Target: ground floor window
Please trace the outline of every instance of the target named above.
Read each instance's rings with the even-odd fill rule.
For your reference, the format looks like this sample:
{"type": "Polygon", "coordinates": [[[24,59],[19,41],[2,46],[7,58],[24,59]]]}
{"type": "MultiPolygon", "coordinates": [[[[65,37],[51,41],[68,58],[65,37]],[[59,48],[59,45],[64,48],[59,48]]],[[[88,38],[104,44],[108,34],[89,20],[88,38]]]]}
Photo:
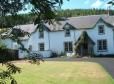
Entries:
{"type": "Polygon", "coordinates": [[[99,40],[97,41],[98,51],[106,51],[107,49],[107,40],[99,40]]]}
{"type": "Polygon", "coordinates": [[[39,43],[39,49],[40,51],[44,51],[44,43],[39,43]]]}
{"type": "Polygon", "coordinates": [[[64,44],[64,48],[65,52],[69,52],[73,51],[73,49],[72,42],[65,42],[64,44]]]}

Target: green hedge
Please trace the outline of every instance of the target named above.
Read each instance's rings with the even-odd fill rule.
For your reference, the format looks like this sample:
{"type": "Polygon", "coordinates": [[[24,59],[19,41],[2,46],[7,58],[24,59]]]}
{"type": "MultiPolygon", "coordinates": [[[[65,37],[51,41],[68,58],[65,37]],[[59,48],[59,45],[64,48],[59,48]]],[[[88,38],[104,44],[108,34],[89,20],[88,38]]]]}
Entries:
{"type": "Polygon", "coordinates": [[[0,62],[10,61],[15,60],[19,59],[18,58],[18,50],[5,49],[0,49],[0,62]]]}

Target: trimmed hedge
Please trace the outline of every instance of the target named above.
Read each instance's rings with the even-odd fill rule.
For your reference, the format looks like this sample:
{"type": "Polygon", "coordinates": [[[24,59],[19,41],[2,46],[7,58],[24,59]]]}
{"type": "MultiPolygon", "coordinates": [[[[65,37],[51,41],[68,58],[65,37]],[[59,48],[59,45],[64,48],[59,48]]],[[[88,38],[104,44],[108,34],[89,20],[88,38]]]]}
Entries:
{"type": "Polygon", "coordinates": [[[5,49],[0,49],[0,62],[10,61],[17,60],[18,60],[18,50],[5,49]]]}

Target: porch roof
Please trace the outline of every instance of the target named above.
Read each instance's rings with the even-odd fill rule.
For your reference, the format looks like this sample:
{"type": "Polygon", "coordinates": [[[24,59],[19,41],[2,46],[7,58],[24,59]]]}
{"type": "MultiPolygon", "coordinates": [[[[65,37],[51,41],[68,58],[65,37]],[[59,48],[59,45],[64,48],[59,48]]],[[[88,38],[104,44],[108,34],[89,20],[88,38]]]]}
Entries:
{"type": "Polygon", "coordinates": [[[75,49],[77,49],[79,45],[86,43],[84,42],[89,42],[93,44],[94,46],[95,44],[95,43],[89,36],[86,31],[83,31],[80,36],[76,43],[75,44],[75,49]]]}

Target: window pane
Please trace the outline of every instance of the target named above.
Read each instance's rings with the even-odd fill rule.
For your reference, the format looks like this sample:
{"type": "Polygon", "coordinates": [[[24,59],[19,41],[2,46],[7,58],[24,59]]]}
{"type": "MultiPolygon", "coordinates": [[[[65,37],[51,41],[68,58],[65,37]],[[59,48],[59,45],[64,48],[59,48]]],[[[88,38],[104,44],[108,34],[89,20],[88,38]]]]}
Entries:
{"type": "Polygon", "coordinates": [[[107,41],[105,39],[103,42],[103,50],[107,50],[107,41]]]}
{"type": "Polygon", "coordinates": [[[72,42],[69,42],[69,51],[72,51],[72,42]]]}
{"type": "Polygon", "coordinates": [[[44,38],[44,32],[42,31],[43,32],[39,32],[39,38],[44,38]]]}
{"type": "Polygon", "coordinates": [[[68,51],[68,44],[69,43],[65,42],[64,47],[65,51],[68,51]]]}
{"type": "Polygon", "coordinates": [[[64,48],[66,52],[71,51],[73,51],[72,42],[65,42],[64,44],[64,48]]]}
{"type": "Polygon", "coordinates": [[[98,50],[102,50],[102,40],[98,40],[97,47],[98,45],[98,50]]]}
{"type": "Polygon", "coordinates": [[[100,45],[99,44],[98,50],[102,50],[102,46],[100,45]]]}
{"type": "Polygon", "coordinates": [[[105,40],[98,40],[97,47],[98,45],[98,50],[107,50],[107,41],[105,40]]]}
{"type": "Polygon", "coordinates": [[[104,34],[104,25],[99,25],[99,34],[104,34]]]}
{"type": "Polygon", "coordinates": [[[67,29],[65,31],[65,36],[70,36],[70,31],[71,30],[67,29]]]}
{"type": "Polygon", "coordinates": [[[44,51],[44,43],[40,43],[39,46],[40,51],[44,51]]]}

